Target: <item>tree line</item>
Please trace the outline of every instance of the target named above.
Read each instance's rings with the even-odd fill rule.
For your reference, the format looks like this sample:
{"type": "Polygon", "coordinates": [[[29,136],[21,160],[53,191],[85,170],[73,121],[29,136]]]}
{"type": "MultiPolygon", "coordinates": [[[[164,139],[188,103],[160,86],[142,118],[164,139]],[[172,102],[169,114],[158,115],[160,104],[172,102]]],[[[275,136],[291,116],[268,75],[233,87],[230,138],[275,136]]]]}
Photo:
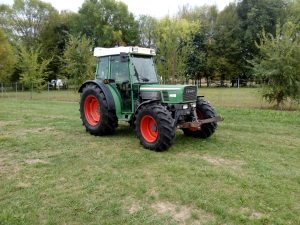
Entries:
{"type": "Polygon", "coordinates": [[[300,91],[300,49],[299,44],[300,0],[240,0],[230,4],[220,12],[215,5],[208,5],[197,7],[186,5],[180,8],[175,16],[166,16],[160,19],[145,15],[135,17],[128,9],[125,3],[113,0],[86,0],[77,12],[64,11],[58,12],[51,4],[36,0],[15,0],[12,6],[0,4],[0,82],[11,82],[22,81],[25,85],[33,82],[40,88],[45,82],[58,78],[63,78],[78,85],[87,79],[94,79],[95,61],[91,52],[94,47],[136,46],[156,48],[157,53],[156,62],[159,75],[170,82],[175,83],[179,80],[188,79],[200,80],[205,78],[208,84],[213,79],[226,80],[232,80],[233,86],[236,79],[259,79],[265,86],[263,94],[266,99],[281,104],[287,97],[299,101],[300,91]]]}

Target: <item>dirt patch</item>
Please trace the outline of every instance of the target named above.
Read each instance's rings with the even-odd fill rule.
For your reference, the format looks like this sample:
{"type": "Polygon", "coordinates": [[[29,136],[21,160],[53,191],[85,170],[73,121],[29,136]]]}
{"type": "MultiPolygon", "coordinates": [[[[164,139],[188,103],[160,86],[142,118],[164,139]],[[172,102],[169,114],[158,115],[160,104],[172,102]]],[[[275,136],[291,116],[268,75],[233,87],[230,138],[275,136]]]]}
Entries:
{"type": "Polygon", "coordinates": [[[126,197],[126,198],[122,200],[123,206],[124,206],[124,210],[130,214],[133,214],[143,209],[142,208],[142,207],[140,202],[135,199],[131,197],[126,197]]]}
{"type": "Polygon", "coordinates": [[[11,136],[20,137],[25,136],[29,134],[40,134],[46,132],[51,132],[52,134],[57,132],[54,128],[50,127],[45,127],[41,128],[36,128],[20,129],[16,129],[12,131],[7,132],[6,134],[11,136]]]}
{"type": "Polygon", "coordinates": [[[205,155],[207,156],[202,156],[201,158],[216,166],[221,166],[230,168],[235,169],[240,169],[241,166],[245,164],[245,162],[240,160],[233,160],[225,159],[220,157],[205,155]]]}
{"type": "Polygon", "coordinates": [[[10,177],[12,177],[17,174],[20,170],[20,168],[17,164],[13,162],[9,162],[8,159],[4,158],[0,158],[0,176],[9,174],[10,177]]]}
{"type": "Polygon", "coordinates": [[[173,219],[181,224],[187,224],[185,223],[192,224],[203,224],[213,220],[214,218],[211,214],[206,212],[203,210],[194,209],[194,208],[190,206],[178,205],[168,202],[157,202],[151,205],[151,206],[157,213],[166,215],[170,215],[173,219]]]}
{"type": "Polygon", "coordinates": [[[157,199],[159,196],[159,195],[155,189],[151,188],[147,191],[147,195],[152,197],[153,198],[157,199]]]}
{"type": "Polygon", "coordinates": [[[61,116],[57,115],[59,116],[48,115],[46,116],[42,116],[42,118],[49,119],[66,120],[71,118],[65,116],[61,116]]]}
{"type": "Polygon", "coordinates": [[[23,132],[24,135],[29,134],[36,134],[44,132],[54,131],[54,128],[50,127],[44,127],[42,128],[35,128],[20,130],[20,134],[22,134],[23,132]]]}
{"type": "Polygon", "coordinates": [[[129,214],[133,214],[141,210],[142,208],[138,202],[133,202],[132,204],[128,209],[129,214]]]}
{"type": "Polygon", "coordinates": [[[260,212],[255,211],[249,208],[242,208],[241,207],[240,212],[243,214],[248,217],[252,220],[258,220],[262,218],[262,217],[266,215],[260,212]]]}
{"type": "Polygon", "coordinates": [[[45,164],[49,164],[49,162],[45,160],[37,159],[30,159],[25,161],[26,163],[31,165],[34,164],[39,164],[37,163],[45,164]]]}
{"type": "Polygon", "coordinates": [[[21,182],[17,184],[16,187],[20,189],[23,189],[31,187],[31,184],[29,183],[25,183],[21,182]]]}
{"type": "Polygon", "coordinates": [[[0,127],[3,127],[12,125],[16,125],[20,122],[18,121],[0,121],[0,127]]]}
{"type": "Polygon", "coordinates": [[[6,169],[6,165],[4,161],[2,160],[4,159],[0,159],[0,175],[5,173],[6,169]]]}
{"type": "Polygon", "coordinates": [[[257,220],[261,219],[264,215],[263,213],[257,212],[253,212],[250,216],[249,218],[253,220],[257,220]]]}

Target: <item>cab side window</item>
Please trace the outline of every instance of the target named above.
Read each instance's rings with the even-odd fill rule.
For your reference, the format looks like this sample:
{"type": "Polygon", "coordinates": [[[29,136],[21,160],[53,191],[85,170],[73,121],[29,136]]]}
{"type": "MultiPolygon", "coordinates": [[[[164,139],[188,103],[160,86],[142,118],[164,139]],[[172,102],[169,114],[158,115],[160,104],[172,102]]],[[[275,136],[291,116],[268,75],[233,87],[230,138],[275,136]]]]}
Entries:
{"type": "Polygon", "coordinates": [[[122,62],[119,55],[115,56],[112,56],[111,59],[111,79],[114,79],[116,83],[122,83],[128,81],[129,81],[129,75],[128,62],[122,62]]]}
{"type": "Polygon", "coordinates": [[[96,77],[98,79],[103,80],[108,78],[109,70],[109,57],[107,56],[108,57],[103,57],[99,58],[98,67],[96,77]]]}

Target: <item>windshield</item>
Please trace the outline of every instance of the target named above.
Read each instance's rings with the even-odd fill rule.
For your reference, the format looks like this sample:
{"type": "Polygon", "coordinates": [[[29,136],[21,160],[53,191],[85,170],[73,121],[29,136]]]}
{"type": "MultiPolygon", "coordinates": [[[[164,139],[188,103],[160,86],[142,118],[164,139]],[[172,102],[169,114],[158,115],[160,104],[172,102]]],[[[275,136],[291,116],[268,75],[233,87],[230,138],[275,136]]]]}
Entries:
{"type": "Polygon", "coordinates": [[[154,83],[158,82],[153,60],[152,57],[149,57],[144,55],[138,56],[140,55],[133,55],[131,58],[132,61],[135,69],[135,74],[133,75],[137,78],[137,82],[142,83],[154,83]]]}

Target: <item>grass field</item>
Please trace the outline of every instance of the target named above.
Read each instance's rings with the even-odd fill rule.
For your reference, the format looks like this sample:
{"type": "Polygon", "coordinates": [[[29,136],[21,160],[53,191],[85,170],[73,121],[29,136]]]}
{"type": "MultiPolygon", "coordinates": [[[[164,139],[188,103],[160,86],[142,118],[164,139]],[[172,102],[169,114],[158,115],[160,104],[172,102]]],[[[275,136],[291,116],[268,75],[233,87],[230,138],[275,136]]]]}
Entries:
{"type": "MultiPolygon", "coordinates": [[[[203,87],[199,89],[199,95],[203,95],[217,107],[225,107],[246,108],[250,108],[269,109],[273,108],[273,105],[266,102],[260,97],[260,88],[207,88],[203,87]]],[[[60,101],[79,102],[79,95],[76,89],[71,90],[64,90],[44,91],[40,93],[36,92],[31,93],[29,92],[6,92],[0,93],[0,100],[3,99],[29,100],[31,99],[36,100],[56,101],[60,101]]],[[[300,104],[293,103],[289,101],[284,104],[283,109],[288,110],[300,110],[300,104]]]]}
{"type": "MultiPolygon", "coordinates": [[[[78,103],[58,101],[34,101],[6,98],[0,98],[0,225],[31,224],[208,224],[300,224],[300,112],[263,110],[247,108],[232,108],[237,99],[225,100],[210,99],[209,94],[204,93],[211,102],[217,101],[217,111],[225,117],[225,121],[220,124],[214,136],[206,140],[198,140],[186,137],[178,130],[175,145],[166,152],[158,153],[143,149],[132,130],[125,124],[121,123],[115,135],[107,137],[95,137],[86,133],[79,120],[78,103]]],[[[243,92],[244,97],[253,98],[243,92]]]]}

